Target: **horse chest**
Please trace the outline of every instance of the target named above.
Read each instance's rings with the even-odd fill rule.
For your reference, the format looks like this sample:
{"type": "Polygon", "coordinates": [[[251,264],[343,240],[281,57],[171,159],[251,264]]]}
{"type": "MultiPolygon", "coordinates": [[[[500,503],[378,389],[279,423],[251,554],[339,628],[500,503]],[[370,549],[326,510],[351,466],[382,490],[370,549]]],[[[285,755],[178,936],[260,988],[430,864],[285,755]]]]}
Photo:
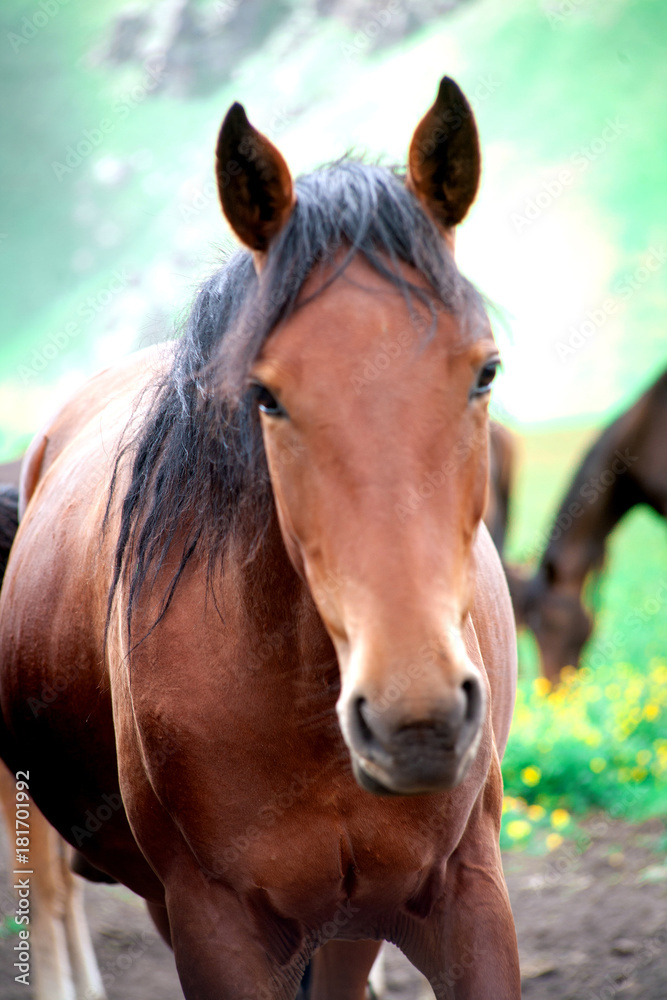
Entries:
{"type": "Polygon", "coordinates": [[[414,824],[412,804],[388,802],[372,808],[349,808],[345,817],[336,809],[318,811],[295,809],[268,831],[247,830],[245,839],[236,839],[234,854],[243,872],[243,885],[239,889],[261,888],[272,911],[283,917],[300,920],[313,926],[345,916],[346,931],[351,934],[355,926],[365,926],[403,910],[429,910],[442,888],[448,856],[453,849],[458,831],[455,823],[450,830],[442,826],[443,816],[425,810],[421,823],[414,824]]]}

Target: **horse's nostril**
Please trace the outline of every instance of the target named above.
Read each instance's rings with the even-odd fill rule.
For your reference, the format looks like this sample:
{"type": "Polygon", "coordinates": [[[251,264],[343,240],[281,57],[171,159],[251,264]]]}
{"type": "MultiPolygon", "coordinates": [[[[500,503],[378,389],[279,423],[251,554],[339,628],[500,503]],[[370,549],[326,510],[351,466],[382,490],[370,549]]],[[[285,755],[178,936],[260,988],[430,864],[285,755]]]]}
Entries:
{"type": "Polygon", "coordinates": [[[373,733],[366,720],[365,712],[368,712],[367,702],[365,698],[359,697],[355,703],[355,714],[360,736],[364,744],[368,744],[372,742],[374,738],[373,733]]]}
{"type": "Polygon", "coordinates": [[[482,698],[479,684],[474,678],[470,678],[463,682],[462,687],[466,700],[465,721],[470,722],[477,721],[480,711],[482,698]]]}

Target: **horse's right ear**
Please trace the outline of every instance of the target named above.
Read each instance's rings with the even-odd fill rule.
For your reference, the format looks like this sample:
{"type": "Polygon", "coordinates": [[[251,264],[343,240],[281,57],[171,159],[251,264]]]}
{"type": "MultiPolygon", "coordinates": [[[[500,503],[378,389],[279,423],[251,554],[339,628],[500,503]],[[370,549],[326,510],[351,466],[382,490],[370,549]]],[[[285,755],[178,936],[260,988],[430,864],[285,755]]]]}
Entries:
{"type": "Polygon", "coordinates": [[[270,141],[249,123],[243,107],[235,102],[228,112],[221,127],[216,148],[216,172],[219,195],[224,214],[235,233],[246,246],[260,256],[266,252],[271,242],[287,222],[295,202],[292,179],[284,158],[270,141]]]}
{"type": "Polygon", "coordinates": [[[462,221],[475,198],[479,184],[481,168],[481,159],[478,133],[472,109],[460,88],[451,78],[443,77],[435,102],[417,126],[410,145],[406,185],[422,201],[429,212],[446,231],[450,231],[462,221]]]}

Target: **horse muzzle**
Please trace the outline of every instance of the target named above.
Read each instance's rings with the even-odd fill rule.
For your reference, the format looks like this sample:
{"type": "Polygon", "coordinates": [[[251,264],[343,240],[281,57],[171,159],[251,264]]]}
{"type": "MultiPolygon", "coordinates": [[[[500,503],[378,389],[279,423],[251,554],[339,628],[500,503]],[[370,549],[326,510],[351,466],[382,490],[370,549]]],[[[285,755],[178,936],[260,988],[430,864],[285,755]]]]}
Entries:
{"type": "Polygon", "coordinates": [[[463,680],[427,710],[420,704],[417,714],[409,704],[385,705],[383,698],[372,701],[358,692],[340,701],[338,711],[342,731],[351,754],[354,773],[359,784],[368,791],[381,795],[409,795],[434,793],[454,788],[463,781],[479,747],[486,710],[486,691],[477,672],[470,669],[463,680]]]}

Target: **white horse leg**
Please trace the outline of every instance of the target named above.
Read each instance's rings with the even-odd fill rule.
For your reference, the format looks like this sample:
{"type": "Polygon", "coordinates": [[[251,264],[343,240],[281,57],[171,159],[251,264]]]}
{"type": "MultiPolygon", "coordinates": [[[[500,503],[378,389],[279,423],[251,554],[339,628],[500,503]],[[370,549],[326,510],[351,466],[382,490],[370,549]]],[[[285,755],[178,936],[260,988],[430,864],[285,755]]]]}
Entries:
{"type": "Polygon", "coordinates": [[[70,959],[76,990],[77,1000],[106,1000],[106,995],[94,950],[84,907],[84,888],[82,880],[73,874],[69,866],[70,851],[66,850],[62,858],[63,877],[66,889],[65,920],[65,927],[70,959]]]}
{"type": "Polygon", "coordinates": [[[382,1000],[386,993],[385,949],[383,944],[380,950],[369,974],[369,993],[374,1000],[382,1000]]]}

